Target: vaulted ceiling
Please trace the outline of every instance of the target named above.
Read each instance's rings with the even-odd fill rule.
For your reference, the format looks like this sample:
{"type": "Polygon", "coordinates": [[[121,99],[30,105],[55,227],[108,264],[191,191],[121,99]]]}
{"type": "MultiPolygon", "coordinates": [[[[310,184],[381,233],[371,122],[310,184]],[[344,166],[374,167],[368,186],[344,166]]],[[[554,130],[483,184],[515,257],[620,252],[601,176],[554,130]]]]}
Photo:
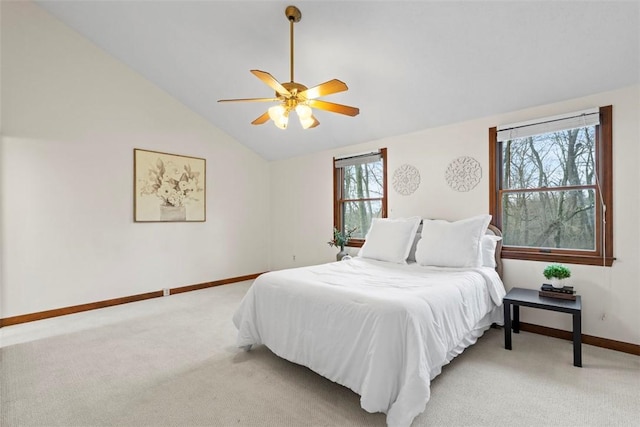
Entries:
{"type": "Polygon", "coordinates": [[[268,160],[288,158],[324,150],[577,97],[640,83],[640,3],[636,1],[524,1],[293,1],[42,1],[36,3],[246,146],[268,160]],[[304,131],[294,119],[287,130],[279,130],[271,122],[258,126],[249,124],[272,104],[266,103],[216,103],[221,98],[273,97],[273,91],[249,72],[252,68],[267,71],[281,82],[289,81],[289,23],[283,11],[291,3],[302,11],[302,20],[295,25],[295,80],[310,87],[334,78],[344,81],[350,90],[321,99],[359,107],[360,115],[352,117],[321,111],[315,113],[321,125],[304,131]]]}

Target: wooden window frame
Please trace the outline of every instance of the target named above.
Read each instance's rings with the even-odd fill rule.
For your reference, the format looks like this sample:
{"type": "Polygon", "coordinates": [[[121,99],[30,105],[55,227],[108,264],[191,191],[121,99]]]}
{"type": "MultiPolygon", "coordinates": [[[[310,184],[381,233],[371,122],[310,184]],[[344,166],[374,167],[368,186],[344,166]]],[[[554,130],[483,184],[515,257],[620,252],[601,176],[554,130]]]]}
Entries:
{"type": "MultiPolygon", "coordinates": [[[[600,193],[606,209],[604,213],[605,222],[603,226],[603,211],[601,203],[596,204],[596,247],[594,251],[584,251],[564,249],[532,248],[526,248],[503,245],[501,255],[505,259],[513,259],[574,264],[611,266],[614,260],[613,251],[614,244],[613,237],[613,192],[612,105],[599,108],[600,124],[596,126],[596,173],[600,184],[596,189],[596,199],[600,200],[600,193]]],[[[489,202],[492,219],[491,223],[502,230],[502,202],[501,181],[503,176],[502,165],[502,148],[497,136],[497,127],[491,127],[489,131],[489,202]]]]}
{"type": "MultiPolygon", "coordinates": [[[[343,204],[348,200],[342,198],[344,175],[344,168],[336,168],[335,163],[336,159],[334,158],[333,186],[334,190],[334,227],[339,230],[343,230],[342,215],[343,204]]],[[[388,192],[387,189],[387,149],[382,147],[379,151],[383,166],[383,198],[363,199],[350,199],[347,201],[362,200],[381,200],[381,217],[386,219],[388,210],[387,205],[388,192]]],[[[351,238],[346,246],[351,247],[362,247],[365,241],[364,239],[356,238],[351,238]]]]}

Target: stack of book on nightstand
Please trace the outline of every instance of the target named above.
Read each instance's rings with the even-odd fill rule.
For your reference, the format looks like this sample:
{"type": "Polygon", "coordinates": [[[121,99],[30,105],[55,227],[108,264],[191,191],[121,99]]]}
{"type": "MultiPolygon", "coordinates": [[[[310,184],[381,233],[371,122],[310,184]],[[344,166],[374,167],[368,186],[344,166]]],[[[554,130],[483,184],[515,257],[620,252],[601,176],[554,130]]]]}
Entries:
{"type": "Polygon", "coordinates": [[[576,300],[575,291],[572,286],[565,286],[562,288],[555,288],[550,284],[543,284],[539,292],[539,296],[569,300],[576,300]]]}

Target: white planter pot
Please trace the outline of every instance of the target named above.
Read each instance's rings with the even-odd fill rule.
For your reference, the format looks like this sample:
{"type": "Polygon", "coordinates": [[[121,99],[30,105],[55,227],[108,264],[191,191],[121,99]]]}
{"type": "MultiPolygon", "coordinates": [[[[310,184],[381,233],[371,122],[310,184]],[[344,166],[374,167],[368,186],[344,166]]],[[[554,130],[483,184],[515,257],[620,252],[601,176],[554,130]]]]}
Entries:
{"type": "Polygon", "coordinates": [[[560,289],[564,287],[564,280],[562,279],[553,278],[549,280],[551,280],[551,283],[552,287],[560,289]]]}

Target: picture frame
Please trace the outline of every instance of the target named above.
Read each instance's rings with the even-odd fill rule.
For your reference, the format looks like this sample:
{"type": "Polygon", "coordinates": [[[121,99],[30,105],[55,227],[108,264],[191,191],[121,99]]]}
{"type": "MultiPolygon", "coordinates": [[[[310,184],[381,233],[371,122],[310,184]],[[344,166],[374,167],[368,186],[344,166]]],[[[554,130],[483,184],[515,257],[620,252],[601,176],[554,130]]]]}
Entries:
{"type": "Polygon", "coordinates": [[[134,222],[206,222],[206,159],[183,155],[140,149],[135,148],[134,153],[134,222]]]}

